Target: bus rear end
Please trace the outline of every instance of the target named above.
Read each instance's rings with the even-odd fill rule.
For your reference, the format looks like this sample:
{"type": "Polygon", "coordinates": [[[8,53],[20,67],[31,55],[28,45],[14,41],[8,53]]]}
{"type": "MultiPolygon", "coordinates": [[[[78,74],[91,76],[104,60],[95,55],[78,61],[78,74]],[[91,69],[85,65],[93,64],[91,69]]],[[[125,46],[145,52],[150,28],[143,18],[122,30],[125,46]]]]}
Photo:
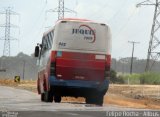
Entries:
{"type": "Polygon", "coordinates": [[[51,55],[51,71],[49,80],[50,88],[51,89],[55,99],[60,100],[59,98],[63,96],[84,97],[86,98],[86,103],[102,105],[103,103],[103,97],[107,91],[109,86],[109,76],[111,60],[110,49],[111,48],[110,43],[110,31],[108,26],[104,24],[101,24],[88,21],[80,21],[62,20],[55,26],[54,37],[55,41],[51,55]]]}

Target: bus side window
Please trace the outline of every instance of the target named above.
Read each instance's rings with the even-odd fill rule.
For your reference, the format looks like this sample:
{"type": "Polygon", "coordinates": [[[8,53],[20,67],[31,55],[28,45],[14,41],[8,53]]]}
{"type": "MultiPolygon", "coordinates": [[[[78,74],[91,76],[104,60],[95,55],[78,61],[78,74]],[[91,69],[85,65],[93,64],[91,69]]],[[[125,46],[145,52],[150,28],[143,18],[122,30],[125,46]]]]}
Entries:
{"type": "Polygon", "coordinates": [[[48,49],[51,49],[51,43],[49,34],[48,33],[47,37],[48,49]]]}
{"type": "Polygon", "coordinates": [[[51,31],[50,36],[51,34],[51,41],[53,42],[54,35],[54,31],[55,30],[51,31]]]}
{"type": "Polygon", "coordinates": [[[48,36],[48,41],[50,45],[51,48],[52,46],[52,44],[53,42],[51,33],[49,33],[48,36]]]}
{"type": "Polygon", "coordinates": [[[45,37],[46,43],[46,50],[50,49],[50,45],[48,41],[49,38],[47,34],[45,37]]]}
{"type": "Polygon", "coordinates": [[[55,30],[52,31],[45,36],[43,37],[42,41],[42,45],[41,54],[44,54],[47,50],[52,48],[53,40],[53,35],[54,37],[53,31],[55,30]]]}
{"type": "Polygon", "coordinates": [[[42,54],[46,51],[48,47],[47,46],[46,37],[44,37],[42,43],[42,54]]]}

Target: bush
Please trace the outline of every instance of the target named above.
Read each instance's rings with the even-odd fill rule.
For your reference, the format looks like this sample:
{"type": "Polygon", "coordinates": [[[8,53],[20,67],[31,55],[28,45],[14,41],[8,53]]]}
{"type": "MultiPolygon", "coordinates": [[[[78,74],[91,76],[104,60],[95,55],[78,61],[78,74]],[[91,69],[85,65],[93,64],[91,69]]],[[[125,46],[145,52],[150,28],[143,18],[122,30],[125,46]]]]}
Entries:
{"type": "Polygon", "coordinates": [[[127,85],[128,83],[131,84],[140,84],[140,78],[139,80],[140,74],[133,74],[131,75],[127,75],[123,76],[123,79],[127,85]]]}
{"type": "Polygon", "coordinates": [[[123,78],[119,76],[118,78],[117,76],[117,72],[113,70],[111,70],[110,75],[111,79],[110,77],[110,82],[112,83],[123,84],[124,82],[123,78]]]}
{"type": "Polygon", "coordinates": [[[154,72],[151,73],[147,72],[149,73],[144,73],[140,75],[140,83],[143,84],[156,84],[154,85],[160,84],[160,73],[152,73],[154,72]]]}
{"type": "Polygon", "coordinates": [[[147,72],[149,73],[138,74],[126,75],[121,76],[121,80],[122,78],[125,84],[126,83],[127,84],[129,80],[129,84],[145,84],[156,85],[160,84],[160,73],[151,73],[147,72]]]}

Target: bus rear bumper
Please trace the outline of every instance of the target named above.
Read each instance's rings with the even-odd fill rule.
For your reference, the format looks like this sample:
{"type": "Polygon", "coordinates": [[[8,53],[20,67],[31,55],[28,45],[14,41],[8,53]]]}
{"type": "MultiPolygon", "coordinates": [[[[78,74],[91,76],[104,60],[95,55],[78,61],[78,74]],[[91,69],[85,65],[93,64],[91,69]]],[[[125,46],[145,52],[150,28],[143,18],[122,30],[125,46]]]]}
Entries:
{"type": "Polygon", "coordinates": [[[107,80],[107,79],[102,82],[96,81],[90,81],[74,80],[66,80],[58,79],[54,76],[50,76],[49,80],[51,81],[49,82],[51,87],[63,87],[75,89],[77,88],[80,89],[78,88],[87,89],[94,89],[100,92],[103,91],[107,91],[109,86],[109,80],[107,80]]]}

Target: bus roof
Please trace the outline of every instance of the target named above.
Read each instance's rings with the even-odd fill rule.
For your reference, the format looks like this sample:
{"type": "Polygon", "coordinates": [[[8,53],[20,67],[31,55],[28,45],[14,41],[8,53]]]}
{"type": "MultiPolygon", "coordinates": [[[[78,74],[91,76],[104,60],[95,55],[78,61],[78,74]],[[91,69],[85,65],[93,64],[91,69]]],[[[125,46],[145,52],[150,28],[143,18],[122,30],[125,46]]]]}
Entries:
{"type": "Polygon", "coordinates": [[[105,24],[100,22],[94,22],[96,21],[86,19],[76,18],[65,18],[63,19],[57,20],[56,24],[57,24],[63,21],[67,21],[78,22],[87,22],[101,24],[105,24]]]}
{"type": "MultiPolygon", "coordinates": [[[[55,25],[63,21],[67,21],[80,22],[88,22],[92,23],[105,24],[103,23],[99,23],[91,20],[78,18],[66,18],[58,20],[57,20],[55,24],[55,25]]],[[[54,26],[47,31],[43,33],[43,37],[44,36],[46,35],[54,29],[54,26]]]]}
{"type": "Polygon", "coordinates": [[[74,18],[66,18],[58,20],[58,22],[61,21],[74,21],[87,22],[94,22],[94,21],[86,19],[74,18]]]}

